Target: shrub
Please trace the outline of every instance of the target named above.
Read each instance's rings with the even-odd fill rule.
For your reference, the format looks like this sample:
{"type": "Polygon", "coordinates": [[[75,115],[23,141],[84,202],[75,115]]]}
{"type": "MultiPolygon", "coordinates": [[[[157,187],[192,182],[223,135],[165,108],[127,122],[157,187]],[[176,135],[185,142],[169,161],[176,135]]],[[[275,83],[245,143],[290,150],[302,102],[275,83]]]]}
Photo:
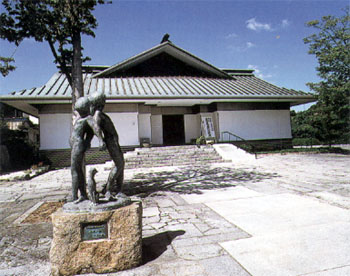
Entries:
{"type": "Polygon", "coordinates": [[[314,138],[294,138],[292,141],[293,146],[305,146],[320,145],[321,143],[318,139],[314,138]]]}
{"type": "Polygon", "coordinates": [[[28,168],[33,164],[37,162],[38,160],[37,152],[35,148],[27,143],[25,139],[24,131],[14,130],[9,130],[6,126],[2,124],[0,131],[0,144],[6,146],[10,159],[10,166],[6,166],[12,170],[28,168]]]}
{"type": "Polygon", "coordinates": [[[200,137],[196,139],[196,144],[197,146],[206,144],[206,140],[204,136],[200,136],[200,137]]]}

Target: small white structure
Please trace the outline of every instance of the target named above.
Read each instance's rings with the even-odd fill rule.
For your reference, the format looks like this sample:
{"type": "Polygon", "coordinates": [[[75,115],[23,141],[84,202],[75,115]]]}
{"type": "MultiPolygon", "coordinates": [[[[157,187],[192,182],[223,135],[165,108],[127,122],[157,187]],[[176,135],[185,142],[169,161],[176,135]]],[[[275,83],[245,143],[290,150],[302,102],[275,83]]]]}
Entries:
{"type": "MultiPolygon", "coordinates": [[[[112,118],[120,137],[120,145],[126,147],[138,147],[142,138],[148,138],[152,145],[167,145],[186,144],[204,134],[203,119],[210,123],[206,131],[218,141],[247,140],[258,143],[262,141],[287,145],[291,143],[290,106],[316,101],[315,97],[310,94],[278,87],[254,76],[252,70],[219,69],[168,41],[167,41],[113,66],[84,66],[84,92],[86,96],[96,91],[103,91],[108,99],[104,111],[112,118]]],[[[0,96],[1,101],[40,118],[40,149],[50,157],[69,150],[69,144],[71,112],[71,89],[64,75],[58,71],[44,86],[13,93],[7,96],[0,96]]],[[[92,142],[92,147],[97,147],[96,139],[92,142]]]]}

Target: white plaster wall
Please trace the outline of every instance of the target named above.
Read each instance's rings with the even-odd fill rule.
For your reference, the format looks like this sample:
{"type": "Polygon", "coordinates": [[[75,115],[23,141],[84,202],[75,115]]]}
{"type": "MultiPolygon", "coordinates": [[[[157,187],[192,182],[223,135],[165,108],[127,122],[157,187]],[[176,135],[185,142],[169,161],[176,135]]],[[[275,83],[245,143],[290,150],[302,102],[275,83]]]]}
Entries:
{"type": "MultiPolygon", "coordinates": [[[[124,146],[139,145],[139,141],[138,120],[138,113],[136,112],[123,112],[121,113],[107,113],[107,115],[111,118],[116,129],[118,133],[120,146],[124,146]]],[[[94,140],[96,141],[96,145],[92,145],[94,146],[98,146],[97,140],[95,136],[94,140]]]]}
{"type": "MultiPolygon", "coordinates": [[[[44,150],[47,149],[63,149],[70,148],[69,141],[70,134],[71,114],[67,113],[68,114],[40,114],[40,149],[44,150]]],[[[119,136],[119,142],[121,146],[139,145],[137,112],[132,112],[128,113],[106,113],[111,118],[119,136]]],[[[92,147],[98,147],[98,141],[96,137],[94,137],[91,144],[92,147]]]]}
{"type": "Polygon", "coordinates": [[[68,114],[43,114],[39,115],[40,123],[40,150],[53,149],[64,149],[70,147],[69,142],[70,132],[71,118],[71,114],[67,113],[68,114]]]}
{"type": "Polygon", "coordinates": [[[152,138],[151,121],[151,114],[139,114],[138,117],[139,136],[139,138],[149,138],[151,142],[152,138]]]}
{"type": "Polygon", "coordinates": [[[220,129],[219,120],[219,116],[218,112],[214,112],[213,114],[213,118],[214,128],[217,141],[218,140],[220,140],[220,129]]]}
{"type": "Polygon", "coordinates": [[[292,138],[291,134],[290,115],[289,110],[251,110],[247,111],[218,111],[220,132],[228,131],[241,137],[248,140],[267,139],[271,139],[292,138]]]}
{"type": "Polygon", "coordinates": [[[186,143],[190,143],[191,141],[191,139],[195,139],[199,137],[201,129],[199,128],[201,127],[200,116],[198,115],[193,114],[189,115],[184,115],[184,119],[185,135],[185,141],[186,143]]]}
{"type": "Polygon", "coordinates": [[[152,115],[151,118],[151,124],[152,140],[152,144],[163,144],[163,134],[162,119],[162,115],[152,115]]]}

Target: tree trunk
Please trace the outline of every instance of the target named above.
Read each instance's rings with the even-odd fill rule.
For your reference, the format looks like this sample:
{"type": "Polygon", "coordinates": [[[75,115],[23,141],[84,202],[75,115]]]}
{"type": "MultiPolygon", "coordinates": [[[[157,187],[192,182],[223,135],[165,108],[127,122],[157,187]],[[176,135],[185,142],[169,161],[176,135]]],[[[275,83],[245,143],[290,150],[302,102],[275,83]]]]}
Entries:
{"type": "MultiPolygon", "coordinates": [[[[80,31],[74,30],[72,37],[73,50],[72,71],[72,113],[71,134],[73,130],[73,124],[75,120],[77,115],[74,111],[75,104],[77,99],[84,96],[83,82],[82,71],[82,63],[81,36],[80,31]]],[[[86,178],[86,168],[85,155],[84,153],[83,163],[82,163],[84,178],[86,178]]]]}
{"type": "MultiPolygon", "coordinates": [[[[72,71],[72,111],[74,111],[74,106],[77,99],[84,96],[83,85],[82,68],[81,39],[81,35],[79,31],[73,31],[72,39],[73,49],[72,71]]],[[[74,112],[73,115],[74,117],[74,112]]]]}

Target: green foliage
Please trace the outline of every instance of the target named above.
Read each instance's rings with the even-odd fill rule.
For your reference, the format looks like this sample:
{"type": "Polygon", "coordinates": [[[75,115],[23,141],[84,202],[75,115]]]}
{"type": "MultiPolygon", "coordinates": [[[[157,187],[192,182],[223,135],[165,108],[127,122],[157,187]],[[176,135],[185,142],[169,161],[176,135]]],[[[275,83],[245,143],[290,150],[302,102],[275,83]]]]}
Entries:
{"type": "MultiPolygon", "coordinates": [[[[293,141],[293,145],[306,145],[329,144],[340,144],[349,142],[349,133],[346,129],[346,126],[349,122],[348,117],[344,115],[342,119],[335,115],[330,118],[326,112],[330,111],[329,114],[336,113],[332,110],[333,106],[322,106],[320,102],[318,103],[312,106],[307,111],[297,112],[291,111],[291,121],[293,141]]],[[[343,107],[347,105],[343,105],[343,107]]]]}
{"type": "Polygon", "coordinates": [[[310,148],[300,148],[286,149],[280,150],[262,151],[258,153],[260,154],[264,154],[269,153],[267,154],[276,153],[280,154],[297,153],[333,153],[337,154],[350,155],[350,150],[345,149],[338,147],[316,147],[312,148],[308,147],[310,148]]]}
{"type": "Polygon", "coordinates": [[[82,76],[82,62],[88,58],[82,59],[81,34],[95,37],[93,30],[97,25],[96,19],[92,13],[96,5],[104,3],[104,0],[30,0],[26,1],[20,0],[2,0],[3,11],[0,15],[0,38],[16,44],[17,45],[25,38],[33,38],[39,42],[47,41],[54,57],[55,62],[66,76],[73,90],[73,101],[83,95],[82,76]]]}
{"type": "Polygon", "coordinates": [[[305,38],[304,43],[309,44],[309,54],[315,55],[320,65],[316,68],[319,76],[329,84],[341,85],[350,81],[350,56],[349,52],[350,32],[350,23],[349,6],[345,11],[345,15],[339,18],[330,15],[322,17],[321,21],[315,20],[308,22],[307,26],[314,28],[318,31],[317,33],[305,38]]]}
{"type": "Polygon", "coordinates": [[[201,136],[196,139],[196,144],[197,146],[201,145],[205,145],[206,144],[206,140],[204,136],[201,136]]]}
{"type": "Polygon", "coordinates": [[[21,169],[30,167],[33,164],[38,161],[37,157],[37,153],[34,147],[28,144],[26,140],[25,132],[18,130],[13,130],[9,129],[4,121],[0,118],[0,145],[4,145],[7,149],[9,154],[10,159],[11,169],[21,169]]]}
{"type": "Polygon", "coordinates": [[[0,72],[3,76],[4,77],[8,75],[10,71],[16,70],[14,69],[17,68],[9,63],[14,62],[14,59],[12,58],[4,57],[0,56],[0,72]]]}
{"type": "Polygon", "coordinates": [[[306,136],[310,137],[314,137],[328,144],[333,144],[342,141],[350,141],[350,49],[350,23],[349,6],[345,11],[345,15],[338,18],[333,16],[325,16],[320,20],[314,20],[307,23],[307,26],[317,29],[317,33],[305,38],[303,42],[309,45],[309,53],[315,55],[320,65],[316,68],[322,81],[318,83],[312,83],[308,84],[318,95],[318,103],[308,112],[296,115],[293,130],[293,134],[301,138],[306,136]]]}
{"type": "Polygon", "coordinates": [[[247,144],[243,143],[238,145],[237,146],[243,150],[248,152],[250,153],[254,153],[256,151],[255,147],[251,144],[247,144]]]}
{"type": "Polygon", "coordinates": [[[310,111],[314,108],[312,106],[309,110],[301,112],[296,113],[295,111],[291,111],[292,136],[296,138],[314,138],[319,135],[318,134],[318,128],[313,123],[313,119],[317,119],[312,117],[313,113],[310,111]]]}
{"type": "Polygon", "coordinates": [[[293,146],[307,146],[320,145],[321,143],[318,139],[314,138],[294,138],[292,141],[293,146]]]}

